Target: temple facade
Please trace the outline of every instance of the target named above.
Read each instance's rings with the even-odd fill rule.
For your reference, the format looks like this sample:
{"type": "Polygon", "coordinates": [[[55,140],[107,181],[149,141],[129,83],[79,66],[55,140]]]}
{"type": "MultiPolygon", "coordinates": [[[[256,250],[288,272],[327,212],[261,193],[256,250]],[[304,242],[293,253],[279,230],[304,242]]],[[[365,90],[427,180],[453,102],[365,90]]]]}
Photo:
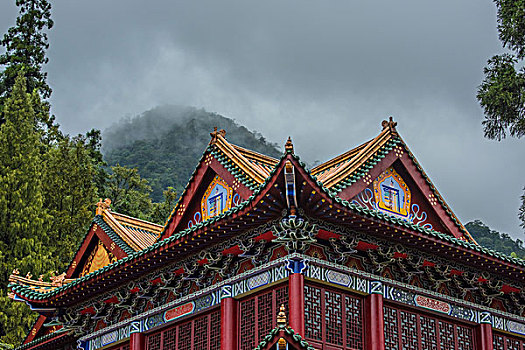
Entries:
{"type": "Polygon", "coordinates": [[[94,219],[68,270],[49,281],[21,276],[16,269],[10,277],[9,289],[13,300],[26,303],[40,315],[20,349],[203,350],[323,349],[386,350],[525,350],[525,262],[485,248],[476,243],[433,184],[397,131],[395,121],[383,121],[379,136],[309,170],[296,154],[290,138],[281,159],[275,159],[229,143],[223,130],[212,132],[210,142],[178,202],[164,225],[158,225],[113,212],[110,200],[99,201],[94,219]]]}

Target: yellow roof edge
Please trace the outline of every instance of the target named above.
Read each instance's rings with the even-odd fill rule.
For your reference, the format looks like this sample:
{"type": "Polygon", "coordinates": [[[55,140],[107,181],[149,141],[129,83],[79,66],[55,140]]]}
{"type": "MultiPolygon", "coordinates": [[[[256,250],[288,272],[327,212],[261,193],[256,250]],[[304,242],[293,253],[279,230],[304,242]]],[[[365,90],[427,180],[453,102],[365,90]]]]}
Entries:
{"type": "Polygon", "coordinates": [[[161,225],[144,220],[136,218],[123,214],[116,212],[111,211],[111,213],[118,222],[123,222],[127,225],[137,227],[135,228],[143,229],[147,231],[152,231],[152,233],[156,233],[160,232],[164,227],[161,225]]]}
{"type": "MultiPolygon", "coordinates": [[[[390,128],[384,128],[378,136],[366,144],[364,148],[360,150],[358,154],[352,159],[350,163],[343,166],[335,171],[335,173],[323,182],[323,185],[328,188],[335,186],[336,184],[344,179],[356,170],[363,164],[382,146],[390,139],[394,136],[394,133],[390,131],[390,128]]],[[[399,136],[396,131],[395,136],[399,136]]]]}
{"type": "Polygon", "coordinates": [[[247,159],[231,144],[221,135],[217,135],[215,145],[219,147],[230,159],[236,163],[236,165],[254,180],[259,183],[263,183],[266,179],[268,175],[266,171],[262,170],[262,168],[258,167],[255,168],[251,162],[247,159]]]}
{"type": "Polygon", "coordinates": [[[230,144],[242,154],[245,153],[249,155],[251,159],[252,158],[265,164],[274,166],[275,165],[279,162],[279,160],[270,156],[251,150],[245,148],[231,143],[230,144]]]}
{"type": "Polygon", "coordinates": [[[364,147],[374,139],[370,139],[372,140],[367,141],[362,144],[347,151],[315,167],[311,170],[311,174],[315,176],[319,173],[324,171],[335,166],[341,162],[353,157],[349,156],[357,153],[364,147]]]}
{"type": "Polygon", "coordinates": [[[109,210],[103,210],[103,217],[105,222],[124,240],[133,250],[138,251],[143,249],[146,247],[141,247],[141,243],[125,228],[121,225],[119,221],[115,218],[109,210]]]}

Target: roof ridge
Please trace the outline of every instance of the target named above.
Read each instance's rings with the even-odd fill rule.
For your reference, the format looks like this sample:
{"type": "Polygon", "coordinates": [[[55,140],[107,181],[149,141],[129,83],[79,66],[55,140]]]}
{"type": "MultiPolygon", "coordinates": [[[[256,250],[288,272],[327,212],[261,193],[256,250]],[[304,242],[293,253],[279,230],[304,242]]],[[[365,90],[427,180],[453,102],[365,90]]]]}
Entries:
{"type": "Polygon", "coordinates": [[[151,229],[155,231],[159,231],[162,230],[163,226],[146,220],[144,220],[127,215],[109,210],[114,217],[118,220],[122,218],[125,220],[130,220],[125,222],[127,223],[125,224],[132,226],[137,226],[137,228],[144,228],[138,224],[142,224],[147,227],[151,227],[151,229]],[[131,221],[137,221],[137,223],[133,222],[128,222],[131,221]],[[118,216],[120,218],[118,218],[114,216],[118,216]]]}
{"type": "Polygon", "coordinates": [[[372,154],[385,143],[394,136],[397,136],[397,133],[394,135],[390,128],[384,128],[379,135],[365,145],[353,159],[347,164],[335,170],[333,174],[328,178],[323,181],[325,187],[330,188],[336,185],[337,183],[345,178],[359,168],[363,163],[367,161],[371,154],[372,154]]]}
{"type": "Polygon", "coordinates": [[[114,217],[110,211],[104,209],[103,214],[103,220],[135,251],[139,251],[143,249],[148,246],[146,243],[139,239],[128,230],[114,217]],[[145,247],[140,246],[145,244],[145,247]]]}
{"type": "Polygon", "coordinates": [[[267,163],[270,165],[274,165],[279,162],[279,159],[272,157],[256,151],[231,143],[230,144],[240,152],[246,152],[255,157],[253,158],[259,158],[261,159],[256,159],[267,163]]]}
{"type": "Polygon", "coordinates": [[[254,167],[252,163],[245,157],[231,144],[221,135],[219,134],[216,139],[215,145],[220,148],[221,151],[236,163],[237,166],[246,173],[253,179],[260,184],[264,182],[267,177],[267,172],[263,170],[258,166],[254,167]]]}
{"type": "Polygon", "coordinates": [[[326,171],[335,166],[341,162],[353,158],[349,156],[362,148],[375,139],[371,139],[351,149],[318,165],[311,169],[311,173],[315,176],[321,172],[326,171]]]}

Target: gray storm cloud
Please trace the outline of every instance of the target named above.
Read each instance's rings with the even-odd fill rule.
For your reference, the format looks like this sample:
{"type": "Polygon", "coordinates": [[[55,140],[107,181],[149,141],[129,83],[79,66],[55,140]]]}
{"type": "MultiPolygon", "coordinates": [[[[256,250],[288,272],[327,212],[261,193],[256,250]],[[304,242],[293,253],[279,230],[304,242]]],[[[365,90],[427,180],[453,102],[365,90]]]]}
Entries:
{"type": "MultiPolygon", "coordinates": [[[[126,115],[134,115],[160,104],[191,105],[220,113],[262,133],[270,140],[282,144],[291,134],[299,155],[308,162],[327,159],[373,137],[379,132],[381,120],[391,115],[399,122],[398,130],[452,208],[463,222],[479,218],[492,227],[523,239],[523,230],[519,226],[517,210],[525,181],[525,140],[506,140],[499,143],[484,139],[481,127],[482,113],[475,99],[476,90],[483,77],[482,70],[488,58],[502,50],[497,37],[495,8],[491,1],[470,0],[418,1],[353,1],[345,0],[257,1],[148,1],[126,0],[100,1],[59,0],[53,2],[54,27],[50,33],[49,82],[54,90],[52,99],[53,111],[66,131],[74,133],[94,128],[104,128],[126,115]]],[[[4,31],[15,22],[16,8],[6,0],[0,4],[0,29],[4,31]]]]}

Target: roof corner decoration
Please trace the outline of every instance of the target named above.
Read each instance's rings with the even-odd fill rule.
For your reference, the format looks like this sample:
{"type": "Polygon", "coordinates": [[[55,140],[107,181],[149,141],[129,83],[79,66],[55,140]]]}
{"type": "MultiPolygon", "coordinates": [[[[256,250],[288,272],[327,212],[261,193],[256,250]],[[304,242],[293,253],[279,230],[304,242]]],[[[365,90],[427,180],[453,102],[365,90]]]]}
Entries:
{"type": "Polygon", "coordinates": [[[387,129],[392,133],[396,133],[397,135],[396,125],[397,127],[397,122],[393,121],[393,117],[390,116],[388,122],[387,120],[383,120],[381,124],[383,129],[383,130],[387,129]]]}
{"type": "MultiPolygon", "coordinates": [[[[19,270],[15,268],[11,274],[8,279],[9,285],[17,285],[24,286],[34,292],[42,293],[46,293],[55,289],[66,285],[74,281],[76,279],[66,278],[66,273],[57,274],[59,273],[54,271],[54,274],[49,277],[49,281],[44,281],[44,275],[40,275],[37,280],[32,279],[32,273],[27,273],[25,277],[20,275],[19,270]]],[[[14,293],[9,293],[9,297],[14,300],[19,301],[14,293]]]]}
{"type": "Polygon", "coordinates": [[[286,153],[294,154],[294,147],[290,136],[289,136],[285,144],[285,149],[286,153]]]}
{"type": "Polygon", "coordinates": [[[97,204],[96,202],[96,215],[103,215],[103,213],[105,210],[109,210],[111,204],[111,200],[108,198],[106,198],[103,202],[101,198],[97,204]]]}
{"type": "Polygon", "coordinates": [[[285,328],[287,325],[286,309],[284,305],[285,304],[281,304],[279,311],[277,315],[277,324],[279,328],[285,328]]]}
{"type": "Polygon", "coordinates": [[[211,144],[215,144],[217,141],[218,136],[221,135],[224,139],[226,135],[226,131],[223,129],[217,131],[217,127],[214,127],[214,131],[210,133],[211,138],[210,143],[211,144]]]}

